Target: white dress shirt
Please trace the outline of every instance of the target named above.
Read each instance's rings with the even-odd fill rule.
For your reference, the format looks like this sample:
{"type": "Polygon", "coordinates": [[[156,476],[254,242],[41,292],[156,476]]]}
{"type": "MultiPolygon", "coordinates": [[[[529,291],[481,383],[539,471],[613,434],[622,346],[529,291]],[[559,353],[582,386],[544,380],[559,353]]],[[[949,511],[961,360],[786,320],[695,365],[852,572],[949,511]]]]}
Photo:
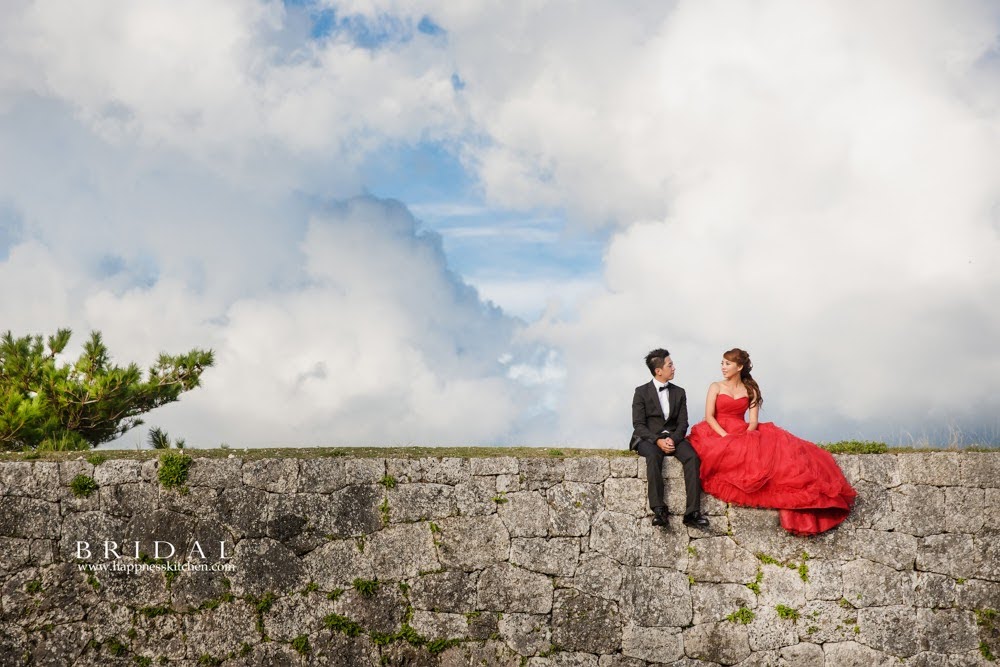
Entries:
{"type": "Polygon", "coordinates": [[[662,410],[664,415],[664,420],[669,419],[670,412],[669,403],[669,389],[660,391],[661,387],[667,386],[668,383],[661,383],[655,377],[652,381],[657,392],[662,410]]]}

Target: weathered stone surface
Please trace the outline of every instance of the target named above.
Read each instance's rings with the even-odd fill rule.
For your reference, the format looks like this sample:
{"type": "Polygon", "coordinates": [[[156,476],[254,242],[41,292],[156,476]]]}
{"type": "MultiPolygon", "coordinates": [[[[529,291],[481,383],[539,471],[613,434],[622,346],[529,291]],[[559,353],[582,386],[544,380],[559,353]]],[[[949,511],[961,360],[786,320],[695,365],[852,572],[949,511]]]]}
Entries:
{"type": "Polygon", "coordinates": [[[695,583],[690,588],[693,607],[693,623],[696,625],[723,620],[729,615],[744,607],[753,610],[758,606],[757,596],[744,585],[738,584],[727,584],[695,583]]]}
{"type": "Polygon", "coordinates": [[[825,663],[825,658],[822,648],[816,645],[807,643],[802,643],[782,648],[778,654],[784,662],[783,667],[824,667],[825,663]]]}
{"type": "Polygon", "coordinates": [[[553,595],[553,586],[549,577],[506,564],[498,564],[485,568],[479,577],[477,588],[477,608],[481,610],[543,614],[547,613],[552,609],[553,595]]]}
{"type": "Polygon", "coordinates": [[[225,655],[230,652],[238,652],[243,642],[252,639],[256,644],[256,616],[254,610],[246,601],[234,600],[217,608],[184,617],[184,631],[186,638],[187,657],[192,660],[196,660],[203,655],[225,655]]]}
{"type": "Polygon", "coordinates": [[[298,481],[298,460],[293,458],[285,459],[270,459],[254,460],[245,462],[241,470],[244,485],[274,493],[291,493],[297,491],[298,481]]]}
{"type": "Polygon", "coordinates": [[[506,527],[496,515],[483,517],[456,517],[442,520],[436,524],[440,527],[438,556],[443,567],[470,570],[481,569],[499,561],[506,560],[510,546],[510,539],[506,527]]]}
{"type": "Polygon", "coordinates": [[[883,454],[879,455],[866,455],[858,458],[860,478],[889,488],[897,486],[901,483],[901,477],[898,460],[896,454],[883,454]]]}
{"type": "Polygon", "coordinates": [[[457,506],[455,495],[455,487],[448,485],[420,483],[401,484],[387,491],[389,511],[389,520],[393,523],[443,519],[457,514],[457,506]]]}
{"type": "MultiPolygon", "coordinates": [[[[316,664],[332,667],[374,666],[379,664],[380,659],[378,650],[367,635],[351,637],[339,632],[323,631],[310,638],[313,659],[316,664]]],[[[274,661],[274,656],[268,652],[257,657],[254,667],[269,667],[273,665],[294,665],[296,662],[286,662],[274,661]]],[[[270,648],[273,643],[261,645],[270,648]]],[[[286,651],[292,652],[289,646],[286,651]]]]}
{"type": "Polygon", "coordinates": [[[467,613],[475,610],[478,575],[465,573],[460,571],[441,572],[425,574],[413,580],[410,592],[410,600],[415,608],[453,613],[467,613]]]}
{"type": "Polygon", "coordinates": [[[800,621],[780,618],[774,606],[762,604],[757,608],[755,618],[747,627],[749,643],[752,651],[757,652],[771,651],[799,643],[799,633],[797,625],[800,621]]]}
{"type": "Polygon", "coordinates": [[[458,639],[466,637],[468,630],[468,620],[464,614],[444,613],[424,611],[415,611],[409,624],[421,635],[430,639],[458,639]]]}
{"type": "Polygon", "coordinates": [[[544,497],[537,491],[526,491],[507,494],[504,498],[508,501],[498,506],[498,514],[512,537],[544,537],[548,534],[549,514],[548,504],[544,497]]]}
{"type": "Polygon", "coordinates": [[[598,658],[598,667],[646,667],[646,661],[617,654],[603,655],[598,658]]]}
{"type": "Polygon", "coordinates": [[[94,468],[94,480],[100,486],[118,484],[137,483],[143,481],[141,472],[142,462],[137,460],[125,459],[112,459],[103,462],[94,468]]]}
{"type": "Polygon", "coordinates": [[[299,470],[297,488],[298,492],[317,493],[331,493],[339,490],[347,485],[347,478],[345,460],[341,458],[304,458],[299,461],[299,470]]]}
{"type": "Polygon", "coordinates": [[[908,657],[921,650],[919,634],[916,625],[916,613],[913,608],[902,606],[891,606],[889,607],[875,607],[859,610],[858,621],[860,628],[859,640],[870,647],[894,655],[908,657]]]}
{"type": "Polygon", "coordinates": [[[639,567],[624,569],[622,600],[622,612],[626,619],[634,624],[646,627],[683,626],[691,623],[692,615],[692,601],[687,577],[675,571],[662,568],[639,567]]]}
{"type": "Polygon", "coordinates": [[[474,458],[470,459],[470,471],[472,475],[495,475],[506,474],[517,475],[519,471],[518,462],[515,457],[499,456],[500,457],[480,458],[474,458]]]}
{"type": "Polygon", "coordinates": [[[957,606],[963,609],[976,609],[991,608],[1000,610],[1000,582],[974,579],[969,579],[955,585],[957,601],[957,606]]]}
{"type": "Polygon", "coordinates": [[[565,482],[548,489],[546,496],[549,506],[549,536],[586,536],[590,530],[592,517],[603,509],[603,500],[601,486],[578,482],[565,482]]]}
{"type": "Polygon", "coordinates": [[[497,492],[495,479],[491,477],[477,478],[455,485],[454,489],[458,512],[462,516],[479,516],[497,513],[500,505],[504,504],[505,495],[497,492]]]}
{"type": "Polygon", "coordinates": [[[146,483],[134,483],[99,487],[98,493],[101,510],[109,514],[121,516],[130,516],[134,514],[148,513],[154,511],[157,507],[159,494],[157,489],[146,483]]]}
{"type": "MultiPolygon", "coordinates": [[[[519,667],[522,659],[501,642],[495,641],[488,641],[481,644],[465,644],[448,649],[440,655],[440,667],[462,667],[472,665],[476,665],[480,667],[519,667]]],[[[539,658],[531,658],[535,660],[539,658]]]]}
{"type": "Polygon", "coordinates": [[[841,563],[827,560],[812,560],[808,562],[809,572],[805,590],[806,600],[838,600],[844,595],[841,568],[841,563]]]}
{"type": "Polygon", "coordinates": [[[468,459],[457,457],[449,457],[422,459],[423,476],[422,481],[430,483],[450,484],[454,485],[468,480],[470,476],[470,467],[468,459]]]}
{"type": "Polygon", "coordinates": [[[28,497],[12,496],[0,497],[0,538],[14,537],[25,538],[58,538],[60,534],[59,508],[56,503],[28,497]]]}
{"type": "Polygon", "coordinates": [[[933,535],[947,531],[944,492],[940,488],[924,485],[903,485],[890,491],[890,500],[892,507],[892,524],[897,530],[916,536],[933,535]]]}
{"type": "MultiPolygon", "coordinates": [[[[759,585],[761,591],[759,602],[762,607],[773,607],[780,604],[790,607],[798,608],[804,605],[806,601],[805,590],[806,584],[798,570],[774,564],[760,564],[760,570],[763,576],[759,585]]],[[[814,561],[808,561],[807,565],[812,563],[814,561]]]]}
{"type": "Polygon", "coordinates": [[[233,559],[235,571],[231,573],[234,594],[238,596],[249,595],[258,597],[270,591],[301,590],[307,582],[303,565],[288,548],[279,542],[268,538],[261,539],[245,539],[238,542],[234,550],[233,559]]]}
{"type": "Polygon", "coordinates": [[[892,505],[890,499],[889,490],[882,485],[866,481],[860,481],[853,485],[858,494],[851,512],[844,524],[851,526],[886,530],[894,527],[892,516],[892,505]]]}
{"type": "Polygon", "coordinates": [[[891,667],[900,663],[898,659],[853,641],[844,641],[824,645],[824,653],[827,667],[891,667]]]}
{"type": "Polygon", "coordinates": [[[386,461],[383,459],[349,458],[344,461],[345,482],[349,485],[368,485],[380,483],[383,478],[386,474],[386,461]]]}
{"type": "Polygon", "coordinates": [[[622,513],[638,517],[643,517],[649,514],[647,496],[646,483],[634,478],[609,478],[604,485],[604,504],[608,510],[622,513]]]}
{"type": "Polygon", "coordinates": [[[1000,488],[1000,457],[993,453],[962,452],[961,457],[961,484],[964,486],[984,488],[1000,488]]]}
{"type": "Polygon", "coordinates": [[[985,490],[976,488],[950,487],[945,489],[945,499],[946,531],[953,533],[975,533],[984,527],[985,490]]]}
{"type": "Polygon", "coordinates": [[[576,571],[580,550],[580,540],[576,538],[553,538],[549,539],[533,538],[516,538],[511,541],[510,563],[536,572],[567,577],[572,576],[576,571]]]}
{"type": "Polygon", "coordinates": [[[621,457],[612,458],[609,460],[610,470],[610,476],[617,478],[637,477],[638,473],[638,465],[640,461],[644,461],[635,454],[631,454],[621,457]]]}
{"type": "Polygon", "coordinates": [[[932,608],[937,606],[950,607],[955,603],[957,596],[957,585],[955,579],[944,575],[922,572],[915,572],[913,576],[913,604],[918,607],[932,608]]]}
{"type": "Polygon", "coordinates": [[[640,521],[639,527],[640,539],[645,543],[645,551],[642,564],[655,567],[668,567],[686,573],[690,556],[688,549],[691,541],[687,532],[679,530],[665,530],[647,525],[640,521]]]}
{"type": "Polygon", "coordinates": [[[308,517],[316,532],[336,538],[356,537],[374,532],[383,526],[379,507],[384,499],[382,487],[373,484],[365,485],[350,485],[327,496],[316,494],[308,494],[316,500],[316,514],[308,517]]]}
{"type": "Polygon", "coordinates": [[[564,480],[564,464],[563,459],[518,458],[519,475],[528,490],[546,489],[564,480]]]}
{"type": "Polygon", "coordinates": [[[683,643],[680,628],[662,628],[658,627],[650,628],[628,624],[624,629],[622,640],[622,651],[623,655],[655,663],[665,663],[680,659],[684,654],[683,643]]]}
{"type": "Polygon", "coordinates": [[[702,624],[683,630],[683,639],[685,654],[691,658],[727,665],[733,665],[747,658],[751,653],[746,626],[724,621],[722,622],[702,624]]]}
{"type": "Polygon", "coordinates": [[[267,515],[261,510],[268,504],[268,494],[257,489],[242,487],[223,490],[218,497],[217,517],[231,529],[237,538],[250,537],[263,537],[266,532],[267,515]]]}
{"type": "Polygon", "coordinates": [[[552,640],[555,645],[571,650],[601,654],[616,652],[622,647],[622,621],[617,603],[601,598],[570,590],[556,590],[552,610],[552,640]]]}
{"type": "Polygon", "coordinates": [[[901,532],[887,532],[860,528],[855,531],[852,541],[853,554],[861,558],[880,563],[897,570],[906,570],[913,569],[917,550],[918,538],[901,532]]]}
{"type": "MultiPolygon", "coordinates": [[[[115,517],[98,512],[79,512],[70,514],[63,518],[61,538],[59,542],[59,555],[64,562],[74,562],[78,557],[93,562],[107,559],[104,555],[104,541],[112,541],[120,545],[124,540],[126,524],[123,518],[115,517]],[[91,549],[93,561],[84,555],[82,550],[87,548],[91,549]]],[[[4,515],[0,512],[0,522],[4,515]]]]}
{"type": "Polygon", "coordinates": [[[914,584],[910,573],[897,571],[883,565],[860,559],[845,564],[842,571],[844,590],[844,596],[856,607],[863,607],[912,604],[914,584]]]}
{"type": "Polygon", "coordinates": [[[944,653],[952,653],[972,650],[978,647],[979,641],[978,630],[973,612],[966,610],[917,608],[917,630],[921,650],[944,653]]]}
{"type": "Polygon", "coordinates": [[[930,452],[926,453],[913,453],[897,457],[900,478],[903,483],[916,484],[923,484],[935,486],[956,486],[960,484],[961,475],[960,470],[961,455],[956,452],[930,452]]]}
{"type": "Polygon", "coordinates": [[[624,575],[622,566],[617,562],[597,552],[589,552],[582,555],[571,586],[583,592],[610,600],[621,601],[621,589],[624,575]]]}
{"type": "Polygon", "coordinates": [[[597,551],[624,565],[639,565],[643,563],[646,546],[643,540],[638,518],[616,512],[604,511],[594,518],[590,534],[590,549],[597,551]]]}
{"type": "Polygon", "coordinates": [[[564,480],[600,484],[608,478],[610,473],[610,468],[608,459],[601,457],[587,457],[585,458],[570,458],[565,460],[564,475],[564,480]]]}
{"type": "Polygon", "coordinates": [[[796,625],[801,642],[820,643],[851,641],[857,640],[861,628],[858,624],[858,611],[848,600],[844,599],[838,602],[822,601],[808,602],[800,611],[800,618],[796,625]]]}
{"type": "Polygon", "coordinates": [[[916,559],[916,569],[943,574],[958,578],[970,578],[974,576],[976,571],[976,552],[972,536],[961,534],[941,534],[924,537],[918,544],[916,559]]]}
{"type": "Polygon", "coordinates": [[[301,634],[315,634],[324,629],[323,618],[336,610],[336,605],[323,594],[314,592],[309,594],[295,593],[281,596],[275,599],[268,610],[262,613],[265,633],[272,639],[289,642],[301,634]]]}
{"type": "Polygon", "coordinates": [[[374,578],[374,570],[369,558],[360,548],[357,540],[348,539],[346,540],[333,540],[317,548],[303,558],[303,572],[306,578],[318,585],[321,590],[328,591],[348,586],[355,579],[369,580],[374,578]]]}
{"type": "Polygon", "coordinates": [[[392,581],[417,576],[419,572],[434,570],[439,567],[432,534],[428,524],[421,523],[390,526],[371,535],[365,542],[365,555],[370,560],[376,579],[392,581]]]}
{"type": "Polygon", "coordinates": [[[351,618],[367,630],[382,633],[395,633],[401,629],[406,607],[405,599],[398,585],[380,583],[373,593],[362,593],[353,589],[348,589],[334,601],[335,613],[351,618]]]}
{"type": "Polygon", "coordinates": [[[973,548],[975,555],[975,567],[974,574],[976,578],[1000,581],[1000,530],[990,530],[984,529],[973,537],[973,548]]]}
{"type": "Polygon", "coordinates": [[[692,541],[690,547],[693,551],[690,558],[689,573],[698,581],[713,582],[748,583],[754,581],[759,563],[756,557],[742,548],[729,537],[712,537],[692,541]]]}
{"type": "Polygon", "coordinates": [[[499,621],[498,628],[500,636],[505,643],[514,651],[523,656],[533,656],[551,649],[551,633],[548,616],[535,614],[509,613],[503,615],[499,621]]]}
{"type": "MultiPolygon", "coordinates": [[[[187,485],[191,487],[209,487],[219,489],[224,488],[237,487],[242,484],[242,469],[243,463],[241,459],[235,457],[222,459],[199,457],[194,457],[188,471],[187,485]]],[[[329,461],[329,459],[304,459],[300,464],[307,461],[311,463],[318,461],[329,461]]]]}

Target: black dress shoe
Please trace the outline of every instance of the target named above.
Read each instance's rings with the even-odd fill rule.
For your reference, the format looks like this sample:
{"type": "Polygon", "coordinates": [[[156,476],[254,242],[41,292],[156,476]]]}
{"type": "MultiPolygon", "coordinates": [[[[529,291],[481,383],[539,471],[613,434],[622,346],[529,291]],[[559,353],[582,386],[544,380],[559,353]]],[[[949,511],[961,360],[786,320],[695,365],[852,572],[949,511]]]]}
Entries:
{"type": "Polygon", "coordinates": [[[701,529],[705,529],[709,527],[709,521],[700,512],[696,512],[684,516],[683,521],[684,525],[701,529]]]}
{"type": "Polygon", "coordinates": [[[652,526],[668,526],[669,522],[669,516],[665,508],[656,508],[653,510],[654,516],[652,522],[652,526]]]}

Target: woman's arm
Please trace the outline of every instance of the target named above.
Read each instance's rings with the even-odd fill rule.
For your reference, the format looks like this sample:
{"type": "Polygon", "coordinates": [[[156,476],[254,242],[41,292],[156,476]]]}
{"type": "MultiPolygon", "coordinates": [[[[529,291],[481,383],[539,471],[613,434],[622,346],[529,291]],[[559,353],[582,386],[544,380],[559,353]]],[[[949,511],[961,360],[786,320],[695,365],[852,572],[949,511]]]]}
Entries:
{"type": "Polygon", "coordinates": [[[758,420],[759,406],[755,404],[750,408],[749,413],[749,419],[748,432],[756,430],[758,425],[758,420]]]}
{"type": "Polygon", "coordinates": [[[706,400],[705,420],[712,429],[718,434],[724,438],[727,434],[715,418],[715,405],[719,390],[717,383],[712,383],[709,388],[706,400]]]}

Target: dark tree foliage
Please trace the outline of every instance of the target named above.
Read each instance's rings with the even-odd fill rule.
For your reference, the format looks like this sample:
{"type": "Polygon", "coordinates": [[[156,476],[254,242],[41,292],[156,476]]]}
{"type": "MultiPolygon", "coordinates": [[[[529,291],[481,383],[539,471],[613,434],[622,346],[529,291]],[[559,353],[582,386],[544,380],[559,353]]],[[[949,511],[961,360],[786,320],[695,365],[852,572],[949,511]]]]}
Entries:
{"type": "Polygon", "coordinates": [[[56,450],[90,448],[118,437],[143,422],[138,416],[178,399],[181,393],[199,386],[201,373],[213,364],[213,351],[195,349],[177,356],[162,354],[145,374],[134,362],[123,368],[113,364],[99,332],[93,331],[76,363],[60,362],[56,357],[66,348],[71,336],[70,329],[60,329],[43,343],[42,336],[14,337],[9,330],[0,339],[0,450],[14,451],[29,449],[56,450]]]}

